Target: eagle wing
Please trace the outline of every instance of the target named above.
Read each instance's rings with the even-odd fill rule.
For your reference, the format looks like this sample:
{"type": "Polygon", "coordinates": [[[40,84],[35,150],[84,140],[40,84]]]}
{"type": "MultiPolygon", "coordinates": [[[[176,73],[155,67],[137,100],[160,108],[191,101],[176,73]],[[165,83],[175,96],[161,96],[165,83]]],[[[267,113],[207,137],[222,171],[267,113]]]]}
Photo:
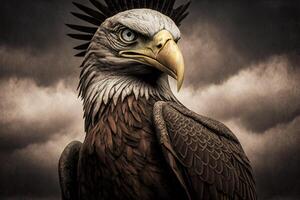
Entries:
{"type": "Polygon", "coordinates": [[[160,141],[165,158],[179,181],[185,190],[189,199],[202,199],[206,200],[211,199],[215,200],[222,199],[234,199],[255,200],[257,199],[252,169],[250,163],[243,150],[241,145],[236,137],[226,126],[219,122],[197,114],[176,103],[162,102],[157,102],[154,107],[154,121],[156,128],[157,135],[160,141]]]}
{"type": "Polygon", "coordinates": [[[82,144],[83,143],[76,141],[74,141],[69,144],[66,147],[60,157],[59,162],[58,168],[59,174],[59,179],[61,190],[62,196],[62,200],[75,200],[79,199],[78,197],[77,166],[78,166],[79,154],[82,144]]]}

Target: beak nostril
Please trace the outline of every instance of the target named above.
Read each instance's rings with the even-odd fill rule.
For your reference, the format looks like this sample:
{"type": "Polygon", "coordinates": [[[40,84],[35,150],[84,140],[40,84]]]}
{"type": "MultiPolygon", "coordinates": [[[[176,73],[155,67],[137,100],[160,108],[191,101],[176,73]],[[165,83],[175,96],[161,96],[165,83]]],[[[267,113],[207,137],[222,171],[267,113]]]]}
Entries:
{"type": "Polygon", "coordinates": [[[162,48],[163,45],[161,43],[157,45],[157,48],[160,48],[158,49],[162,48]]]}

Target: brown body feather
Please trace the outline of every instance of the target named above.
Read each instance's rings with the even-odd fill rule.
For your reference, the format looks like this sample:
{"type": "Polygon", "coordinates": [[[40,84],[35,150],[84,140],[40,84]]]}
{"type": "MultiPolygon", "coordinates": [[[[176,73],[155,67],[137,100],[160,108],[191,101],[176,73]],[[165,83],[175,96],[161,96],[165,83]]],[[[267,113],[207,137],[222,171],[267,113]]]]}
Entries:
{"type": "Polygon", "coordinates": [[[153,107],[156,100],[154,99],[147,100],[144,98],[135,99],[134,95],[130,95],[123,102],[119,101],[116,106],[112,103],[108,103],[100,116],[101,116],[96,124],[88,129],[86,138],[80,153],[78,172],[79,184],[79,195],[81,200],[112,199],[141,199],[145,200],[149,199],[184,199],[184,192],[180,186],[177,179],[171,174],[172,172],[168,166],[162,154],[161,148],[157,139],[153,122],[153,107]]]}

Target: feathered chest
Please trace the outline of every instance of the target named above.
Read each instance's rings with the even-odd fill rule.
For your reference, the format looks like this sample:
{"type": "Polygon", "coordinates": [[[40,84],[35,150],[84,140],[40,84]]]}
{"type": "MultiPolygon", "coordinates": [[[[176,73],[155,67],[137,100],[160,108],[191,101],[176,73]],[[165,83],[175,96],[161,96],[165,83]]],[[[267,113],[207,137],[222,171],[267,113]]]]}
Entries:
{"type": "Polygon", "coordinates": [[[107,160],[106,156],[116,159],[126,154],[126,159],[131,160],[134,156],[139,154],[142,157],[149,157],[149,145],[155,140],[155,136],[152,119],[152,113],[154,102],[154,100],[139,99],[135,99],[134,95],[130,95],[123,100],[117,103],[116,105],[112,103],[106,105],[101,115],[93,127],[90,128],[87,132],[87,137],[86,141],[91,149],[90,148],[90,153],[95,152],[102,161],[107,160]]]}
{"type": "Polygon", "coordinates": [[[134,95],[130,95],[121,102],[115,104],[109,104],[104,110],[94,127],[88,130],[81,154],[79,173],[79,177],[83,182],[98,186],[107,191],[111,191],[109,195],[104,191],[99,191],[99,196],[104,196],[108,195],[110,199],[114,195],[119,196],[119,192],[125,195],[124,199],[147,199],[157,197],[156,194],[166,195],[168,185],[166,181],[168,176],[165,164],[160,150],[159,143],[156,137],[152,116],[155,99],[145,99],[141,98],[137,100],[134,95]]]}

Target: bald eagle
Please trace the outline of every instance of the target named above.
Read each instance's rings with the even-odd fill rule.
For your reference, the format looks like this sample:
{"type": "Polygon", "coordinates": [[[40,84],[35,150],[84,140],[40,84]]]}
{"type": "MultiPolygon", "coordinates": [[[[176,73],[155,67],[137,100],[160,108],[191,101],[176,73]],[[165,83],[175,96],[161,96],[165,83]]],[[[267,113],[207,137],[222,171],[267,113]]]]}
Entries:
{"type": "Polygon", "coordinates": [[[96,0],[89,0],[97,9],[93,9],[77,3],[73,4],[85,14],[71,13],[80,19],[95,25],[94,27],[66,24],[71,28],[84,33],[68,34],[73,38],[88,42],[74,48],[82,51],[76,56],[84,56],[80,77],[79,90],[83,101],[86,137],[83,143],[74,141],[67,146],[61,156],[59,163],[59,177],[63,200],[104,200],[108,199],[119,200],[134,200],[173,199],[204,200],[233,199],[257,200],[251,165],[235,135],[224,125],[217,121],[197,114],[184,107],[174,96],[169,86],[168,75],[177,80],[178,91],[184,81],[184,60],[177,43],[180,39],[181,35],[179,28],[181,22],[188,14],[189,2],[174,9],[175,0],[105,0],[105,4],[96,0]]]}

